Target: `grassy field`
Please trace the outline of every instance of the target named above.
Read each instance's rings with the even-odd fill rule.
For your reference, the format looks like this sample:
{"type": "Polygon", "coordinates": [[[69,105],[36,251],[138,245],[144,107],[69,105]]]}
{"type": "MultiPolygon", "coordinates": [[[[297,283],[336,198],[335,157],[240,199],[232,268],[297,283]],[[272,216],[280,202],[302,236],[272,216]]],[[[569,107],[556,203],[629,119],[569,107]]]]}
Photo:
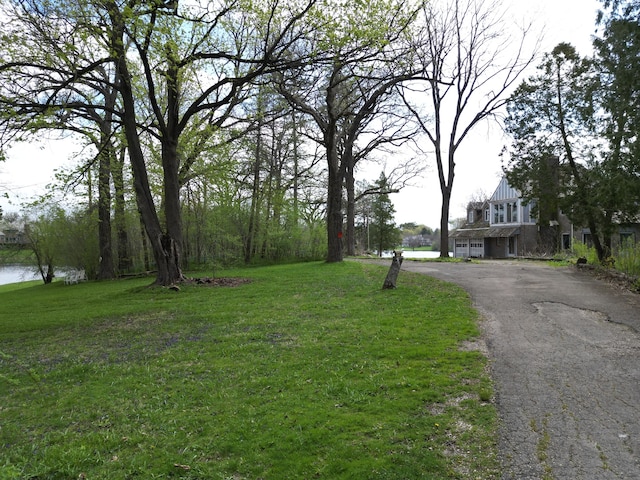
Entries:
{"type": "Polygon", "coordinates": [[[464,291],[431,278],[402,272],[396,290],[381,290],[387,267],[346,261],[340,264],[312,263],[227,271],[223,275],[251,280],[235,287],[185,286],[178,292],[149,286],[151,278],[72,285],[31,283],[0,286],[0,479],[141,479],[164,478],[205,479],[479,479],[500,478],[495,445],[497,420],[484,356],[467,346],[478,335],[477,318],[464,291]]]}

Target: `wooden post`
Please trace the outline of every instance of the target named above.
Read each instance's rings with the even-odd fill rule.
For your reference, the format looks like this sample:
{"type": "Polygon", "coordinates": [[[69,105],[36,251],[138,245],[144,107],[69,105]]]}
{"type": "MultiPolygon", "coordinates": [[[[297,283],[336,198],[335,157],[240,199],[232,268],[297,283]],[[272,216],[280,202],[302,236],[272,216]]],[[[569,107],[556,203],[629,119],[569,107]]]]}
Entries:
{"type": "Polygon", "coordinates": [[[396,288],[396,283],[397,279],[403,259],[401,251],[393,251],[394,255],[392,259],[392,263],[383,285],[383,289],[392,289],[396,288]]]}

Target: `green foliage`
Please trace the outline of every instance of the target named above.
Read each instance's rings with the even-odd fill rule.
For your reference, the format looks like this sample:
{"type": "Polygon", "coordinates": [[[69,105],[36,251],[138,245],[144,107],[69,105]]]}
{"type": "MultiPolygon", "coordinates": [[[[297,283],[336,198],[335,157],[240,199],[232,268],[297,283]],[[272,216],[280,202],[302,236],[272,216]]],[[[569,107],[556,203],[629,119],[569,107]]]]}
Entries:
{"type": "Polygon", "coordinates": [[[522,83],[510,99],[506,128],[514,137],[510,152],[511,156],[505,168],[510,184],[522,191],[525,198],[537,200],[542,211],[537,212],[544,224],[550,213],[563,210],[573,222],[590,228],[597,253],[602,263],[611,252],[611,239],[615,229],[612,219],[635,222],[640,208],[640,141],[636,133],[640,127],[640,27],[637,7],[630,8],[632,2],[605,2],[605,7],[611,9],[600,18],[601,36],[594,39],[594,58],[581,58],[571,45],[561,43],[546,55],[537,75],[522,83]],[[549,169],[550,161],[555,158],[558,164],[549,169]]]}
{"type": "Polygon", "coordinates": [[[378,252],[379,256],[384,251],[391,249],[399,245],[402,239],[400,231],[395,225],[394,217],[395,213],[395,209],[389,197],[387,179],[383,171],[380,176],[375,185],[376,191],[380,192],[373,197],[371,208],[371,223],[370,227],[371,243],[378,252]]]}
{"type": "Polygon", "coordinates": [[[597,253],[593,247],[590,247],[583,243],[575,241],[573,244],[573,251],[576,257],[581,258],[585,258],[588,264],[595,265],[600,263],[598,259],[597,253]]]}
{"type": "Polygon", "coordinates": [[[464,479],[473,471],[485,479],[500,478],[496,450],[496,411],[489,401],[493,395],[484,357],[478,352],[460,348],[460,343],[478,336],[477,317],[466,294],[459,288],[425,276],[403,272],[398,289],[386,292],[379,288],[387,268],[346,261],[339,264],[315,263],[226,271],[228,277],[250,278],[251,282],[234,287],[183,286],[180,292],[148,287],[150,278],[73,285],[13,285],[0,288],[0,352],[0,373],[12,379],[8,384],[0,378],[0,473],[8,478],[195,478],[279,478],[464,479]],[[41,392],[27,371],[37,374],[41,392]]]}
{"type": "Polygon", "coordinates": [[[615,254],[615,268],[623,273],[634,276],[640,276],[640,243],[636,242],[626,241],[615,254]]]}
{"type": "Polygon", "coordinates": [[[30,243],[30,247],[34,255],[36,266],[44,277],[50,274],[55,275],[61,269],[67,267],[85,270],[88,276],[94,278],[98,267],[97,225],[95,217],[91,213],[84,211],[67,212],[59,207],[38,208],[39,213],[33,212],[34,219],[28,222],[25,232],[30,243]]]}

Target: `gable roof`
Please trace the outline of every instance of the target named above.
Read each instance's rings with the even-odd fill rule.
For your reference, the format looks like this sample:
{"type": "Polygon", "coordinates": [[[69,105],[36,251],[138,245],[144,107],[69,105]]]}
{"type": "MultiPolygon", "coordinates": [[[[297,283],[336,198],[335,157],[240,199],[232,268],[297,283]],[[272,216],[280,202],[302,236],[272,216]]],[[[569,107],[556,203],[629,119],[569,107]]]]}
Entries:
{"type": "Polygon", "coordinates": [[[520,193],[514,188],[510,186],[505,176],[503,176],[498,186],[490,199],[491,202],[505,200],[516,199],[520,197],[520,193]]]}

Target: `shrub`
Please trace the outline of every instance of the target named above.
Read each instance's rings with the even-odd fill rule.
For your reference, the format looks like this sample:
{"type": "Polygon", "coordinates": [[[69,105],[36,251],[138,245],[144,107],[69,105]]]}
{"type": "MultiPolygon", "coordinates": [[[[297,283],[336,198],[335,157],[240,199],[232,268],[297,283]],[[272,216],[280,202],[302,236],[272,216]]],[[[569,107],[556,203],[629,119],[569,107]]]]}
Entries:
{"type": "Polygon", "coordinates": [[[594,247],[589,247],[585,244],[580,242],[574,242],[573,247],[573,251],[576,257],[581,258],[586,258],[588,264],[594,264],[594,265],[599,263],[596,251],[594,247]]]}

